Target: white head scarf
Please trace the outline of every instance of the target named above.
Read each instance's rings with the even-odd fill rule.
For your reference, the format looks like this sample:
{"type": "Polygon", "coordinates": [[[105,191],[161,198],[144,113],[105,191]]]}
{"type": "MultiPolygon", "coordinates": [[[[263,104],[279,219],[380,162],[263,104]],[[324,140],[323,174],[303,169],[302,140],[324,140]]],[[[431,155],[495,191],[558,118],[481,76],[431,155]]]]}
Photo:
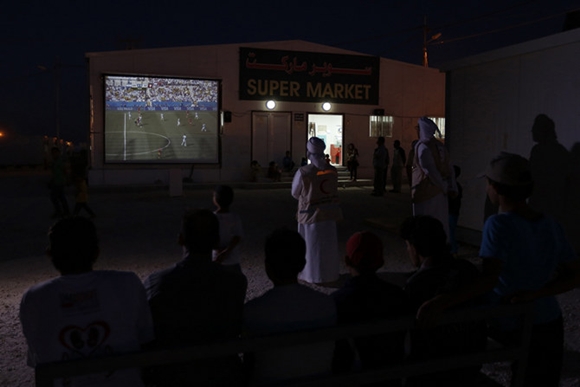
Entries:
{"type": "Polygon", "coordinates": [[[325,158],[324,153],[326,146],[323,140],[317,137],[311,137],[307,143],[307,155],[309,160],[319,169],[325,169],[327,165],[325,158]]]}
{"type": "Polygon", "coordinates": [[[434,137],[435,132],[439,132],[437,125],[430,119],[426,117],[421,117],[418,122],[419,126],[419,139],[422,141],[426,141],[434,137]]]}

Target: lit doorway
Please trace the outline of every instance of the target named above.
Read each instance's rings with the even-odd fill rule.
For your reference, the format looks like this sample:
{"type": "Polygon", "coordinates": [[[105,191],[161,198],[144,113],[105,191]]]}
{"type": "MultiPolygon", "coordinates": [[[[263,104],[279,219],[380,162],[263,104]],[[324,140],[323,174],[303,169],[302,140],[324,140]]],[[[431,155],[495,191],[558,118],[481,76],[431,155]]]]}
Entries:
{"type": "Polygon", "coordinates": [[[343,115],[319,114],[308,114],[308,138],[315,136],[320,138],[325,142],[326,146],[325,154],[328,154],[333,165],[343,165],[343,154],[342,150],[343,138],[343,115]]]}

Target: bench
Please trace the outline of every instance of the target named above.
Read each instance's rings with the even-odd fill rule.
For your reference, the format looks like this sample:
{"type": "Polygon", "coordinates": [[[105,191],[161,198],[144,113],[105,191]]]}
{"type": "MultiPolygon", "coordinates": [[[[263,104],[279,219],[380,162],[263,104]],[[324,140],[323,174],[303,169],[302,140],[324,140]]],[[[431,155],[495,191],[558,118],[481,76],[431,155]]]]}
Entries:
{"type": "MultiPolygon", "coordinates": [[[[204,358],[204,359],[226,355],[261,351],[317,342],[325,342],[348,338],[393,332],[412,329],[415,323],[414,316],[407,316],[397,319],[338,326],[310,331],[302,331],[261,337],[243,338],[216,344],[170,349],[151,350],[98,357],[42,364],[37,366],[35,370],[36,387],[53,387],[53,380],[66,376],[73,376],[127,368],[172,364],[204,358]]],[[[380,381],[391,378],[398,378],[460,368],[472,365],[513,361],[519,361],[518,372],[513,377],[515,387],[522,386],[526,365],[532,325],[532,304],[492,306],[446,312],[439,324],[458,323],[486,320],[502,316],[523,316],[524,325],[520,345],[507,347],[495,343],[478,352],[387,366],[383,368],[337,375],[317,375],[287,380],[273,384],[277,386],[349,386],[380,381]]]]}

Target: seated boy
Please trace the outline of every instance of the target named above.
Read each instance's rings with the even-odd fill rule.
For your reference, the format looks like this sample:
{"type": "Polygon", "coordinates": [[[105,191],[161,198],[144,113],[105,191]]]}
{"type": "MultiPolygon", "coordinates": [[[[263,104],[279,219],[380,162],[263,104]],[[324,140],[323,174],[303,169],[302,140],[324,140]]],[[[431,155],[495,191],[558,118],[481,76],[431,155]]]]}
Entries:
{"type": "MultiPolygon", "coordinates": [[[[99,253],[98,239],[94,224],[82,216],[61,219],[49,229],[49,244],[46,251],[56,269],[60,272],[61,276],[31,287],[23,296],[20,307],[20,319],[28,347],[28,364],[34,368],[37,364],[139,350],[141,346],[153,340],[153,325],[143,285],[135,273],[118,271],[92,270],[99,253]]],[[[130,369],[61,379],[62,385],[137,386],[143,386],[139,370],[130,369]]]]}
{"type": "MultiPolygon", "coordinates": [[[[404,289],[408,296],[413,312],[417,311],[425,302],[433,298],[459,289],[477,279],[480,274],[476,267],[469,261],[454,259],[446,242],[447,237],[442,224],[439,220],[427,215],[409,217],[401,226],[400,235],[405,240],[409,257],[413,265],[418,269],[407,281],[404,289]]],[[[440,325],[430,329],[416,329],[411,332],[411,349],[410,356],[413,360],[434,359],[443,356],[474,352],[485,348],[487,338],[485,321],[440,325]]],[[[408,378],[406,386],[469,386],[479,379],[479,366],[440,372],[408,378]]],[[[462,308],[474,307],[482,302],[476,298],[467,300],[456,306],[462,308]]]]}
{"type": "MultiPolygon", "coordinates": [[[[400,287],[381,280],[376,273],[384,264],[383,253],[383,244],[379,236],[367,231],[354,233],[347,242],[345,262],[352,276],[344,286],[332,294],[337,308],[338,323],[344,324],[400,317],[404,315],[409,311],[406,294],[400,287]]],[[[345,339],[337,342],[334,355],[333,366],[333,371],[338,373],[347,371],[360,369],[364,370],[382,367],[402,362],[404,355],[404,342],[406,331],[387,334],[355,338],[351,343],[345,339]],[[355,363],[358,357],[360,365],[355,363]]],[[[401,386],[401,380],[393,380],[379,384],[383,386],[401,386]]]]}
{"type": "MultiPolygon", "coordinates": [[[[212,250],[219,245],[219,223],[217,217],[210,210],[204,209],[188,210],[183,217],[179,240],[182,247],[182,260],[167,268],[153,273],[145,279],[145,286],[154,322],[157,348],[166,348],[207,344],[236,338],[240,335],[242,326],[242,316],[247,284],[246,277],[239,271],[231,271],[212,261],[212,250]]],[[[158,386],[233,386],[240,382],[241,364],[237,355],[191,361],[186,364],[177,364],[151,368],[148,373],[148,381],[154,382],[158,386]]]]}
{"type": "MultiPolygon", "coordinates": [[[[331,297],[298,283],[297,277],[305,265],[306,245],[300,234],[293,230],[279,229],[267,237],[265,245],[265,271],[275,287],[262,295],[248,302],[244,309],[244,329],[248,337],[332,326],[336,323],[336,309],[331,297]]],[[[316,374],[330,373],[334,343],[328,342],[309,345],[303,345],[245,355],[245,361],[250,358],[250,368],[252,368],[254,382],[273,382],[290,378],[316,374]]]]}

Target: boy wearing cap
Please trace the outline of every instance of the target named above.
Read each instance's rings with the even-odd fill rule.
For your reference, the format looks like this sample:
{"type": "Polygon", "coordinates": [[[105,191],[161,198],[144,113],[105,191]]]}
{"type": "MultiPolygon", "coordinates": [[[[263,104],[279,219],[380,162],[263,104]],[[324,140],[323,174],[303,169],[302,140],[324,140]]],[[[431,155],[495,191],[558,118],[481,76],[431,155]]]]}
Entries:
{"type": "MultiPolygon", "coordinates": [[[[550,386],[558,386],[561,372],[563,352],[563,323],[561,311],[555,295],[562,293],[580,285],[580,262],[565,237],[561,226],[554,220],[532,209],[525,200],[532,194],[533,184],[528,160],[518,155],[504,152],[492,160],[485,173],[488,182],[487,193],[492,203],[499,205],[500,213],[492,216],[485,223],[480,253],[488,273],[494,273],[496,280],[489,299],[493,303],[533,301],[535,313],[525,385],[550,386]]],[[[513,320],[496,321],[493,327],[496,337],[505,342],[514,341],[521,327],[513,320]]]]}
{"type": "MultiPolygon", "coordinates": [[[[410,260],[417,270],[406,282],[404,289],[408,297],[412,312],[416,312],[422,304],[434,297],[460,289],[480,277],[477,269],[470,261],[454,259],[449,250],[443,225],[439,220],[427,215],[421,215],[407,218],[401,226],[400,235],[405,240],[410,260]]],[[[415,360],[433,359],[442,356],[473,352],[484,348],[487,338],[484,320],[483,322],[450,324],[432,327],[428,330],[418,329],[411,331],[411,350],[410,357],[415,360]]],[[[456,370],[440,372],[408,378],[406,386],[471,386],[479,379],[479,366],[472,366],[456,370]]],[[[480,300],[473,298],[458,304],[458,308],[466,308],[481,304],[480,300]]]]}
{"type": "MultiPolygon", "coordinates": [[[[408,310],[407,298],[404,292],[400,287],[381,280],[376,273],[384,264],[382,240],[376,234],[366,231],[354,233],[347,242],[345,262],[352,276],[343,287],[332,294],[337,308],[338,324],[345,324],[399,317],[406,314],[408,310]]],[[[338,341],[335,348],[333,367],[335,372],[344,372],[359,368],[367,370],[401,362],[404,355],[404,344],[405,332],[395,332],[395,333],[355,338],[352,344],[345,340],[338,341]],[[355,364],[356,354],[360,360],[360,364],[355,364]]],[[[390,380],[388,386],[401,386],[400,380],[390,380]]]]}
{"type": "MultiPolygon", "coordinates": [[[[433,300],[422,306],[418,314],[419,319],[431,319],[441,311],[472,295],[487,293],[492,304],[526,302],[531,300],[534,304],[534,322],[524,385],[546,387],[559,385],[563,354],[563,324],[561,311],[555,295],[563,293],[580,285],[580,261],[566,239],[560,225],[554,220],[532,209],[525,200],[532,194],[533,184],[528,160],[519,155],[503,152],[491,161],[484,175],[488,182],[487,193],[491,202],[499,205],[500,213],[489,217],[485,222],[480,250],[482,259],[483,277],[461,291],[433,300]]],[[[508,344],[519,338],[522,327],[515,319],[501,319],[492,326],[492,337],[508,344]]]]}

